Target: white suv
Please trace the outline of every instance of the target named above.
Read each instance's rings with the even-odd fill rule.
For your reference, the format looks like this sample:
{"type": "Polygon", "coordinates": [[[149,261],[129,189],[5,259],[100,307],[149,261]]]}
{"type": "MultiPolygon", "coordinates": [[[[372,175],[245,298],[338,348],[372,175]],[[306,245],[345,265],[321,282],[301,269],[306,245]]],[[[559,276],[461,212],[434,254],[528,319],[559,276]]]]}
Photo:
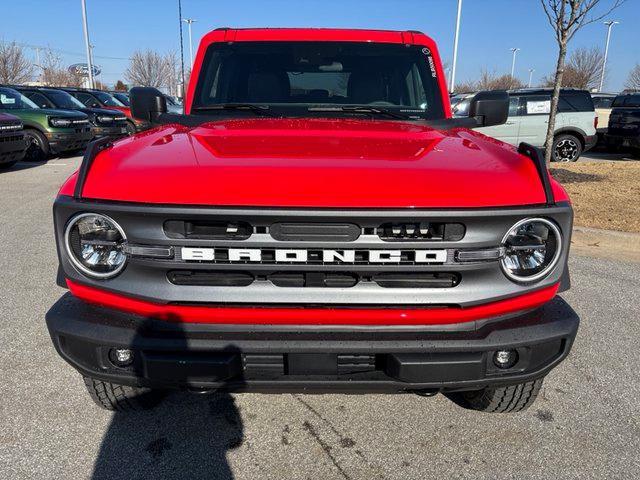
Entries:
{"type": "MultiPolygon", "coordinates": [[[[552,161],[576,161],[581,153],[593,147],[597,140],[596,132],[597,120],[593,102],[589,93],[583,90],[567,89],[561,89],[555,128],[552,161]]],[[[487,135],[517,146],[522,141],[538,147],[543,147],[546,136],[550,106],[551,89],[523,89],[509,91],[510,99],[509,116],[505,124],[475,129],[487,135]]],[[[458,111],[463,112],[466,98],[460,100],[456,106],[458,111]]]]}

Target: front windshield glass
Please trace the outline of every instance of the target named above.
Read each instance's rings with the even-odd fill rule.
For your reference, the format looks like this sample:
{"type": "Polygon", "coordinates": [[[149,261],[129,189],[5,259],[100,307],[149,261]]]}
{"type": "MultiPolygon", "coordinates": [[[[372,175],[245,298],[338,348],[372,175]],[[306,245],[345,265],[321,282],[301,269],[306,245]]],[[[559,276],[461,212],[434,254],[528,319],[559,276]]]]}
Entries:
{"type": "Polygon", "coordinates": [[[124,105],[127,106],[131,105],[130,104],[129,98],[127,94],[121,93],[114,93],[113,96],[124,105]]]}
{"type": "Polygon", "coordinates": [[[263,105],[283,115],[308,116],[317,110],[339,114],[344,106],[372,107],[415,118],[442,119],[444,115],[441,96],[434,61],[427,47],[395,44],[344,42],[239,42],[235,43],[216,43],[208,48],[196,89],[193,107],[195,113],[208,107],[229,103],[263,105]],[[323,109],[318,106],[334,107],[323,109]]]}
{"type": "Polygon", "coordinates": [[[46,94],[49,98],[55,105],[57,108],[68,109],[72,109],[85,108],[85,105],[68,93],[64,91],[55,90],[51,90],[46,92],[46,94]]]}
{"type": "Polygon", "coordinates": [[[25,96],[15,90],[7,88],[0,88],[0,109],[5,110],[32,109],[38,109],[39,107],[33,102],[25,96]]]}
{"type": "Polygon", "coordinates": [[[111,95],[105,92],[91,92],[94,96],[98,98],[103,105],[114,107],[122,107],[126,106],[119,101],[111,95]]]}

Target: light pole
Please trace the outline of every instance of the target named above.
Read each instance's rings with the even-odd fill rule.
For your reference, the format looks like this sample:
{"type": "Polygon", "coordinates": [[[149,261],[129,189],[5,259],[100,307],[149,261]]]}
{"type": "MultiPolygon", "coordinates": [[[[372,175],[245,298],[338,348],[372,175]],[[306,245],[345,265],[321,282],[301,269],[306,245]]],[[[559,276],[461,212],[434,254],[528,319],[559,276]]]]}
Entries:
{"type": "Polygon", "coordinates": [[[84,36],[87,59],[88,73],[89,87],[94,89],[93,70],[91,55],[91,49],[89,39],[88,23],[87,20],[86,4],[85,0],[81,0],[83,23],[84,36]]]}
{"type": "Polygon", "coordinates": [[[514,77],[516,54],[518,50],[519,52],[520,48],[510,48],[510,50],[512,53],[512,59],[511,73],[510,75],[512,79],[514,77]]]}
{"type": "Polygon", "coordinates": [[[532,82],[532,78],[533,72],[536,70],[532,69],[529,69],[529,77],[528,86],[530,89],[532,82]]]}
{"type": "Polygon", "coordinates": [[[189,41],[190,53],[191,66],[193,66],[193,55],[192,34],[192,23],[196,22],[196,20],[195,19],[185,18],[186,19],[182,19],[182,21],[188,24],[189,41]]]}
{"type": "Polygon", "coordinates": [[[612,26],[620,23],[616,21],[607,21],[602,23],[607,26],[607,32],[606,43],[603,62],[600,83],[598,92],[602,92],[604,84],[605,72],[609,46],[611,32],[612,26]]]}
{"type": "Polygon", "coordinates": [[[456,24],[454,39],[454,46],[452,66],[449,89],[452,93],[454,90],[455,80],[455,76],[457,60],[457,54],[459,34],[462,4],[462,0],[458,0],[456,24]]]}

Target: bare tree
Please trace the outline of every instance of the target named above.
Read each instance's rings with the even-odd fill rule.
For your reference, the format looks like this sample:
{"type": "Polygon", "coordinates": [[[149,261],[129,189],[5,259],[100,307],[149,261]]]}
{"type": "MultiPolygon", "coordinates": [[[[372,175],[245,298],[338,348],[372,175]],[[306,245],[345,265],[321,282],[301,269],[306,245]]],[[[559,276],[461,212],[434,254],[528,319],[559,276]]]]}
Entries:
{"type": "Polygon", "coordinates": [[[610,7],[602,15],[592,16],[594,8],[600,4],[601,0],[540,0],[545,13],[550,24],[554,31],[558,47],[558,55],[554,79],[553,92],[551,100],[551,108],[545,144],[545,160],[549,165],[552,154],[552,148],[554,139],[555,123],[560,90],[563,80],[568,42],[572,39],[576,32],[586,25],[601,20],[626,0],[611,0],[610,7]]]}
{"type": "MultiPolygon", "coordinates": [[[[571,54],[565,66],[562,83],[562,87],[567,87],[585,89],[589,90],[598,87],[602,70],[602,65],[604,60],[604,56],[601,50],[594,48],[589,49],[585,48],[579,48],[571,54]]],[[[548,75],[543,78],[543,85],[550,87],[554,86],[555,79],[554,75],[548,75]]]]}
{"type": "Polygon", "coordinates": [[[126,92],[128,89],[127,87],[122,80],[117,80],[114,86],[114,90],[126,92]]]}
{"type": "Polygon", "coordinates": [[[137,51],[133,53],[128,67],[125,73],[125,77],[131,84],[136,86],[165,87],[170,87],[176,83],[176,67],[175,54],[171,52],[165,55],[159,53],[151,50],[137,51]]]}
{"type": "Polygon", "coordinates": [[[640,64],[636,64],[632,69],[629,74],[625,84],[625,88],[629,90],[640,90],[640,64]]]}
{"type": "Polygon", "coordinates": [[[74,74],[67,70],[62,64],[61,58],[50,49],[47,49],[44,54],[41,65],[42,71],[40,78],[40,81],[47,86],[56,86],[61,87],[65,86],[78,87],[82,85],[83,78],[79,75],[74,74]]]}
{"type": "Polygon", "coordinates": [[[8,43],[0,41],[0,83],[5,84],[21,84],[29,81],[33,78],[35,70],[31,60],[27,56],[23,47],[14,42],[8,43]]]}
{"type": "Polygon", "coordinates": [[[455,89],[458,92],[469,92],[481,90],[505,90],[515,88],[520,88],[524,86],[520,80],[508,74],[498,76],[498,75],[485,69],[480,72],[480,76],[477,80],[458,83],[455,89]]]}

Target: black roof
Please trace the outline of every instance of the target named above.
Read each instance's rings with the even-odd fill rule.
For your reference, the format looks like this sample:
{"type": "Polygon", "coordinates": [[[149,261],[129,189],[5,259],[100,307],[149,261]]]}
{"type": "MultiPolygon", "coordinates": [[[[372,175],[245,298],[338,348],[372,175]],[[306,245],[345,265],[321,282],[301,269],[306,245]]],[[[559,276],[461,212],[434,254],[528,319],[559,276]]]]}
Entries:
{"type": "MultiPolygon", "coordinates": [[[[541,94],[550,94],[553,92],[553,88],[522,88],[518,89],[507,90],[509,94],[528,94],[532,95],[541,94]]],[[[574,88],[561,88],[560,91],[562,93],[583,93],[590,94],[587,90],[574,88]]]]}

